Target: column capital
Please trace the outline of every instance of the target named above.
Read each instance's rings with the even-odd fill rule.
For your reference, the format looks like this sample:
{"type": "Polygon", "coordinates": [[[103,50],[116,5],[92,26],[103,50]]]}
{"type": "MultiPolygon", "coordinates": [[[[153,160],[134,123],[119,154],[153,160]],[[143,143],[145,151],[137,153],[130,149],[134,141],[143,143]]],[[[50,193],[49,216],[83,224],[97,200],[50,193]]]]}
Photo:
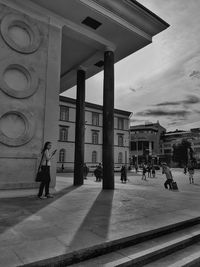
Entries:
{"type": "Polygon", "coordinates": [[[113,52],[114,53],[116,49],[116,47],[105,47],[104,53],[105,52],[113,52]]]}
{"type": "Polygon", "coordinates": [[[87,67],[80,65],[77,70],[78,72],[79,70],[82,71],[86,72],[87,71],[87,67]]]}

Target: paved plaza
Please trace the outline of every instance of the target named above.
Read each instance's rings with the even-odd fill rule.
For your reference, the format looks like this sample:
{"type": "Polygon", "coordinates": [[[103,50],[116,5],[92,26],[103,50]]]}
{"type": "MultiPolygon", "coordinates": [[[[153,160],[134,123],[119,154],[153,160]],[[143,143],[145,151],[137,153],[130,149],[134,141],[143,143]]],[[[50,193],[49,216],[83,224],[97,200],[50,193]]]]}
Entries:
{"type": "Polygon", "coordinates": [[[199,216],[200,212],[200,171],[195,171],[195,184],[189,184],[188,176],[183,174],[183,170],[176,169],[172,169],[173,175],[179,186],[179,191],[177,192],[164,189],[163,184],[165,180],[164,176],[158,171],[155,178],[147,178],[147,181],[141,181],[141,174],[129,173],[129,178],[126,184],[121,184],[119,174],[116,173],[115,182],[115,190],[102,190],[102,183],[95,182],[95,178],[90,174],[84,185],[79,187],[73,187],[72,174],[58,174],[55,197],[52,199],[38,200],[35,194],[34,190],[24,191],[16,190],[14,193],[10,191],[1,191],[0,220],[0,266],[4,267],[17,266],[76,251],[80,249],[89,247],[157,228],[199,216]]]}

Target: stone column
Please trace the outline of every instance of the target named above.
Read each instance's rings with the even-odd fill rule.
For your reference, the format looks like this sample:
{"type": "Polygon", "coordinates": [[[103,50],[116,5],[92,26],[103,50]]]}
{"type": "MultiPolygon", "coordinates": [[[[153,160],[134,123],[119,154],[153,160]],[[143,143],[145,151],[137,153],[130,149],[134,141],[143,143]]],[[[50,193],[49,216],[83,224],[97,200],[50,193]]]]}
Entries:
{"type": "Polygon", "coordinates": [[[103,100],[103,158],[103,189],[114,189],[114,53],[111,51],[106,51],[104,55],[104,77],[103,100]]]}
{"type": "Polygon", "coordinates": [[[85,121],[85,71],[83,70],[78,70],[77,73],[77,89],[76,110],[76,118],[75,139],[75,150],[74,171],[74,185],[82,185],[83,183],[83,174],[84,154],[84,149],[85,121]]]}

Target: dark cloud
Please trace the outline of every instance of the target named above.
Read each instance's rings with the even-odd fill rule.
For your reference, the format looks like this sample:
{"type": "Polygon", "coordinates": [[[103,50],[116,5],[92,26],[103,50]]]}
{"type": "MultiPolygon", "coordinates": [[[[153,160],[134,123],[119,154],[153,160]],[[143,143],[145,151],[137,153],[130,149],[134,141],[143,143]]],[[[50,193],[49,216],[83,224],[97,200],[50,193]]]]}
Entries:
{"type": "Polygon", "coordinates": [[[174,105],[178,105],[181,103],[178,101],[170,101],[172,102],[168,101],[170,102],[167,101],[166,102],[162,102],[155,105],[156,106],[165,106],[174,105]]]}
{"type": "Polygon", "coordinates": [[[172,121],[174,122],[169,122],[168,125],[173,126],[173,125],[177,125],[177,121],[172,121]]]}
{"type": "Polygon", "coordinates": [[[136,119],[135,118],[131,118],[130,121],[131,122],[139,123],[144,122],[144,120],[136,119]]]}
{"type": "Polygon", "coordinates": [[[135,89],[131,87],[129,87],[129,90],[133,91],[131,92],[136,92],[136,89],[135,89]]]}
{"type": "Polygon", "coordinates": [[[183,100],[182,103],[185,104],[195,104],[200,102],[200,98],[194,95],[188,95],[186,100],[183,100]]]}
{"type": "Polygon", "coordinates": [[[159,109],[155,110],[151,109],[146,110],[141,112],[136,113],[137,116],[158,116],[156,117],[165,116],[172,116],[185,117],[190,114],[190,112],[186,110],[178,110],[174,111],[170,110],[163,110],[159,109]]]}
{"type": "Polygon", "coordinates": [[[195,78],[200,79],[200,71],[195,71],[195,70],[188,76],[191,77],[192,79],[195,78]]]}
{"type": "Polygon", "coordinates": [[[185,105],[187,104],[188,105],[200,103],[200,98],[195,95],[188,95],[186,99],[185,100],[177,101],[168,101],[159,103],[153,106],[172,106],[184,104],[185,105]]]}

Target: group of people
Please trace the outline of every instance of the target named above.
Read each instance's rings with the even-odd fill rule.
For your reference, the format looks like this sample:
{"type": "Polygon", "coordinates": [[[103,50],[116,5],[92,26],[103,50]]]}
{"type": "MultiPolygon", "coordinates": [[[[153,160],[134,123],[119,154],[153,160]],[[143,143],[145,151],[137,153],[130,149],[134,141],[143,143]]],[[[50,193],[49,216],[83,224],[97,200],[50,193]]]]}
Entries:
{"type": "MultiPolygon", "coordinates": [[[[54,196],[49,193],[49,189],[50,181],[51,181],[50,174],[51,158],[55,155],[56,151],[55,149],[51,154],[50,151],[52,145],[51,142],[46,142],[42,150],[41,154],[41,161],[38,170],[41,169],[43,176],[39,186],[38,197],[40,199],[51,198],[54,196]],[[45,193],[43,197],[43,192],[45,189],[45,193]]],[[[172,186],[173,178],[172,173],[170,169],[167,165],[166,163],[162,163],[162,173],[166,175],[166,180],[164,184],[165,189],[173,189],[172,186]]],[[[143,164],[142,169],[142,180],[146,180],[146,173],[148,173],[148,177],[152,177],[155,178],[155,169],[154,165],[147,165],[143,164]]],[[[184,167],[184,174],[189,174],[189,180],[190,184],[195,182],[194,181],[194,167],[192,163],[190,161],[188,165],[184,167]]],[[[99,164],[94,171],[94,174],[96,178],[96,182],[100,182],[102,180],[103,176],[103,170],[102,165],[100,162],[99,164]]],[[[127,180],[127,169],[125,164],[121,168],[121,182],[126,184],[127,180]]],[[[89,172],[89,169],[85,163],[83,166],[83,175],[84,179],[87,179],[87,176],[89,172]]]]}
{"type": "MultiPolygon", "coordinates": [[[[94,175],[96,179],[95,181],[100,183],[103,178],[103,168],[101,163],[99,163],[99,165],[95,168],[94,173],[94,175]]],[[[126,183],[127,179],[127,170],[126,165],[123,165],[121,168],[121,181],[122,183],[126,183]]],[[[89,169],[86,164],[84,164],[83,169],[84,180],[85,179],[87,179],[87,174],[88,176],[89,169]]]]}
{"type": "Polygon", "coordinates": [[[142,180],[147,180],[146,173],[148,174],[148,177],[152,177],[155,178],[155,174],[156,174],[155,170],[155,166],[153,165],[148,164],[148,165],[143,164],[142,167],[142,180]]]}

